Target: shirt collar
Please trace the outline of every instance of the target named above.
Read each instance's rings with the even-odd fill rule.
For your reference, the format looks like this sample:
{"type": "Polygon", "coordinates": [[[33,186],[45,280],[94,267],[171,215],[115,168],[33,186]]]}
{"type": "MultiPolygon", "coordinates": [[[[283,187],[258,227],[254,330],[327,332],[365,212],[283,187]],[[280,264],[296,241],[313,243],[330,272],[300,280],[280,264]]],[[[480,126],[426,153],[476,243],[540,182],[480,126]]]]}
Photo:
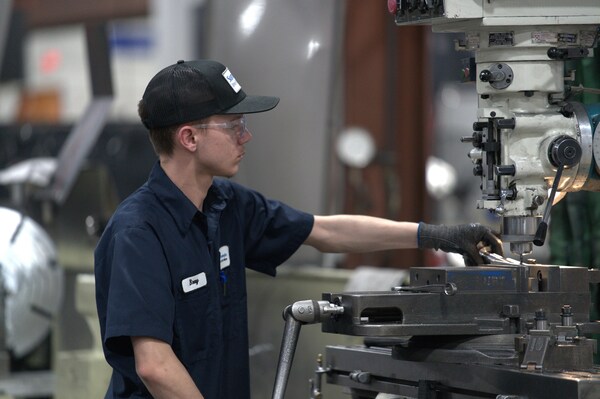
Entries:
{"type": "MultiPolygon", "coordinates": [[[[200,212],[192,202],[185,195],[171,180],[166,174],[160,165],[158,160],[151,170],[147,185],[169,212],[177,225],[179,230],[183,233],[187,232],[196,214],[200,212]]],[[[213,182],[208,192],[204,202],[204,214],[218,213],[224,209],[228,198],[224,191],[213,182]]]]}

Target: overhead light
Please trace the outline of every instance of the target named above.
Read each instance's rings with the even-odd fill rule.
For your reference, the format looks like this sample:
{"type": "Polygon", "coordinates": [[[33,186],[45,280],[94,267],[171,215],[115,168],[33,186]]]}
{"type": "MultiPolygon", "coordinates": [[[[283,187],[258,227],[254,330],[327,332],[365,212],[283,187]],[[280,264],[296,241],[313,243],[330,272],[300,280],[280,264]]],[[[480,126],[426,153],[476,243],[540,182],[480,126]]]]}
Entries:
{"type": "Polygon", "coordinates": [[[319,49],[320,48],[320,44],[319,42],[311,39],[308,45],[308,49],[307,58],[310,59],[314,56],[319,49]]]}
{"type": "Polygon", "coordinates": [[[239,16],[239,27],[241,32],[243,36],[249,37],[254,32],[256,28],[263,16],[265,11],[266,5],[266,0],[253,0],[248,6],[239,16]]]}

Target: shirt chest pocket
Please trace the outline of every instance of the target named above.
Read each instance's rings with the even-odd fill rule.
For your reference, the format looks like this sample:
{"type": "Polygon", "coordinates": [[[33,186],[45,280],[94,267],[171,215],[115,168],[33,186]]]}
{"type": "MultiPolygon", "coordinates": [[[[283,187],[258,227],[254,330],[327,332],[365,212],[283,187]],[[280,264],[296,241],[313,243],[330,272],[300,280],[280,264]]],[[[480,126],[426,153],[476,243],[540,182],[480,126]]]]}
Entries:
{"type": "Polygon", "coordinates": [[[246,313],[247,303],[244,271],[234,267],[228,267],[221,270],[220,274],[221,278],[221,291],[222,295],[221,300],[221,309],[223,324],[223,335],[226,340],[235,340],[246,336],[247,332],[247,318],[246,313]]]}
{"type": "Polygon", "coordinates": [[[187,277],[181,281],[182,294],[175,302],[175,339],[174,346],[179,349],[178,354],[184,363],[191,363],[198,360],[205,359],[210,355],[209,351],[212,344],[218,334],[216,321],[215,302],[211,295],[211,290],[207,283],[205,273],[200,273],[193,276],[187,277]]]}

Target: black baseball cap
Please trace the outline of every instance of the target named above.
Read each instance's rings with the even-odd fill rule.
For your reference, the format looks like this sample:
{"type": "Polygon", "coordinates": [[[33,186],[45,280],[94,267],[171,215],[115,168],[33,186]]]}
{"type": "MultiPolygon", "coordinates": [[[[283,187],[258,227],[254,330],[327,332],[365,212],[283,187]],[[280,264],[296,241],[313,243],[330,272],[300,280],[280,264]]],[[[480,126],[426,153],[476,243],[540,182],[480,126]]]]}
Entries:
{"type": "Polygon", "coordinates": [[[279,103],[279,98],[266,96],[251,96],[246,94],[229,70],[222,64],[216,61],[206,60],[185,61],[181,60],[176,63],[163,69],[153,77],[146,88],[141,101],[144,108],[143,124],[149,129],[167,127],[202,119],[212,115],[225,114],[247,114],[267,111],[274,108],[279,103]]]}

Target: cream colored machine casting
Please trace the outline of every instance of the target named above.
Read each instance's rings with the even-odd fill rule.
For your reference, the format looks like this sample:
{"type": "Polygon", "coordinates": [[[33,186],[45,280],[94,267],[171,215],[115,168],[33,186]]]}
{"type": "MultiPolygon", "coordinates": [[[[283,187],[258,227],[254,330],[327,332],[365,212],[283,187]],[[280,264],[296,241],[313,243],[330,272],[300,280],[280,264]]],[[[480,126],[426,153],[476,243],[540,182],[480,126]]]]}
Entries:
{"type": "Polygon", "coordinates": [[[532,252],[532,243],[543,245],[551,206],[554,194],[549,190],[554,183],[556,192],[564,193],[582,190],[596,191],[600,189],[598,177],[598,158],[600,154],[600,139],[596,138],[599,108],[569,101],[570,95],[585,88],[570,86],[577,72],[566,69],[565,62],[591,56],[598,41],[600,21],[600,3],[596,0],[579,0],[568,2],[560,0],[389,0],[388,5],[397,25],[416,24],[431,24],[434,32],[465,32],[464,40],[456,44],[459,50],[473,51],[475,58],[474,70],[466,70],[476,81],[476,89],[479,97],[477,119],[473,125],[474,132],[462,139],[474,145],[469,155],[474,164],[474,173],[481,176],[481,197],[476,208],[486,209],[503,218],[502,239],[510,244],[511,252],[522,257],[532,252]]]}

